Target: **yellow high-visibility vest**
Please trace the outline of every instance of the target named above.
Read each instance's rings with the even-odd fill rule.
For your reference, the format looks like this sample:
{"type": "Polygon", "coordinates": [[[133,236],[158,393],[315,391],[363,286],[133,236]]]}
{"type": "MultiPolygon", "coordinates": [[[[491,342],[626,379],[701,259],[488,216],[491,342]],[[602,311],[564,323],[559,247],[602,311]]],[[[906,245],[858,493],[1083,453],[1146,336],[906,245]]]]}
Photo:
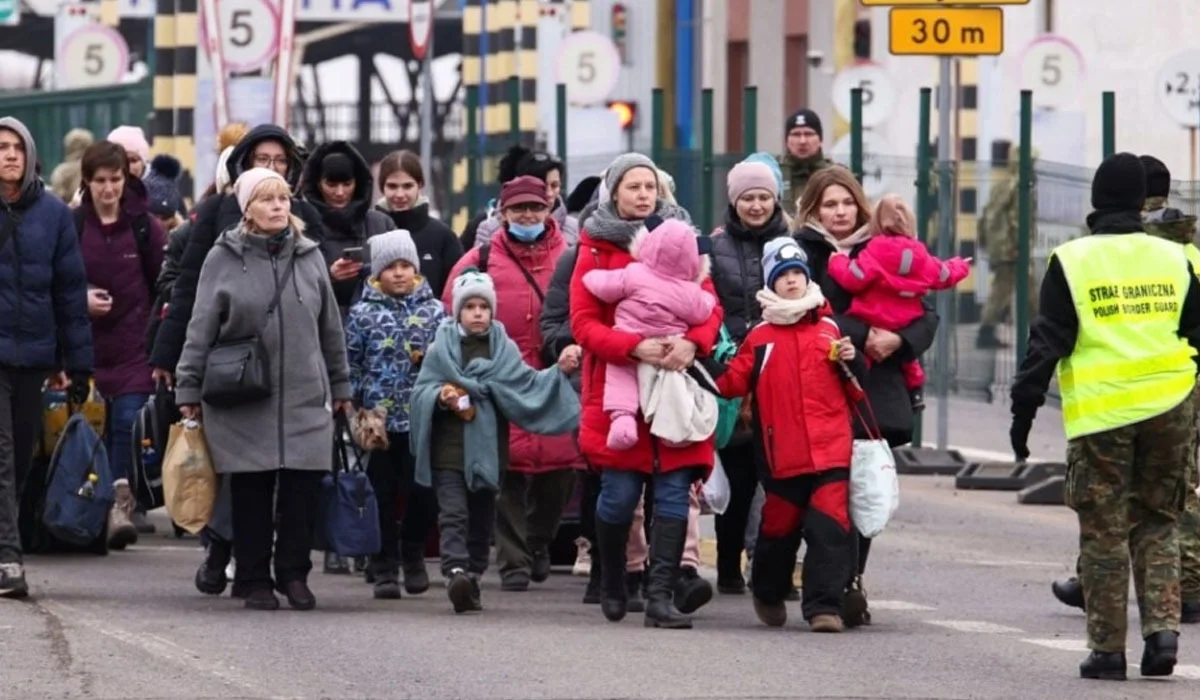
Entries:
{"type": "Polygon", "coordinates": [[[1196,383],[1195,350],[1178,333],[1183,302],[1192,279],[1187,266],[1187,253],[1179,244],[1142,233],[1088,235],[1059,246],[1051,254],[1059,260],[1077,312],[1079,327],[1073,354],[1057,363],[1066,436],[1070,439],[1130,425],[1164,413],[1189,397],[1196,383]]]}

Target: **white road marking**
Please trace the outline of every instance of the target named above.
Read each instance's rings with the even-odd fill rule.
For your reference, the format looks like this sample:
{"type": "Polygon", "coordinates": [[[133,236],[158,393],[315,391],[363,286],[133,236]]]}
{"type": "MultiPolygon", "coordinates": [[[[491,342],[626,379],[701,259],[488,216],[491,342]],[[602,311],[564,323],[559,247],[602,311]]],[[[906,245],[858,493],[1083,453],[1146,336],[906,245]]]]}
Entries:
{"type": "Polygon", "coordinates": [[[272,700],[301,700],[297,697],[275,695],[271,690],[240,676],[235,669],[202,659],[200,654],[177,644],[167,638],[151,633],[130,631],[117,626],[111,619],[102,621],[92,618],[79,608],[58,603],[43,601],[40,605],[67,623],[84,626],[95,632],[132,646],[161,659],[200,672],[212,675],[227,683],[272,700]]]}
{"type": "Polygon", "coordinates": [[[1086,641],[1078,639],[1064,638],[1046,638],[1044,639],[1021,639],[1022,642],[1036,645],[1052,649],[1075,652],[1085,652],[1089,651],[1086,641]]]}
{"type": "Polygon", "coordinates": [[[870,610],[895,611],[936,611],[935,607],[898,600],[883,600],[871,599],[869,603],[870,610]]]}
{"type": "Polygon", "coordinates": [[[1200,680],[1200,666],[1196,665],[1177,665],[1173,674],[1177,677],[1193,680],[1200,680]]]}
{"type": "Polygon", "coordinates": [[[1052,562],[1016,559],[955,559],[955,563],[978,566],[1000,568],[1026,567],[1056,569],[1061,569],[1064,565],[1060,562],[1052,562]]]}
{"type": "Polygon", "coordinates": [[[925,623],[955,630],[961,632],[976,634],[1024,634],[1023,630],[1015,628],[982,621],[968,620],[924,620],[925,623]]]}

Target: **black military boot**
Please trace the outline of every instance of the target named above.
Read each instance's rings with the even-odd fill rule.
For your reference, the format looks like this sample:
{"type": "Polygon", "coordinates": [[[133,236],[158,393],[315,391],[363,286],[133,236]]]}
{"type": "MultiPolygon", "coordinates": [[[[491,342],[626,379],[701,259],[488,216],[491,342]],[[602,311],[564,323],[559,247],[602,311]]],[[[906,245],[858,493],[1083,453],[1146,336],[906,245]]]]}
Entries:
{"type": "Polygon", "coordinates": [[[680,574],[674,590],[676,608],[683,614],[691,614],[709,602],[713,596],[713,587],[708,581],[700,577],[696,569],[690,566],[680,567],[680,574]]]}
{"type": "Polygon", "coordinates": [[[643,596],[644,576],[644,572],[626,572],[626,581],[627,597],[626,608],[627,612],[637,613],[644,612],[646,608],[646,602],[643,596]]]}
{"type": "Polygon", "coordinates": [[[674,605],[674,584],[678,576],[679,564],[685,544],[688,521],[655,517],[651,535],[650,566],[648,574],[647,603],[644,625],[648,627],[675,629],[692,629],[691,617],[680,612],[674,605]]]}
{"type": "Polygon", "coordinates": [[[1106,680],[1127,680],[1126,656],[1124,652],[1107,652],[1094,651],[1080,664],[1080,677],[1085,679],[1106,680]]]}
{"type": "Polygon", "coordinates": [[[1200,601],[1184,601],[1181,606],[1181,623],[1186,624],[1193,624],[1200,623],[1200,601]]]}
{"type": "Polygon", "coordinates": [[[1174,631],[1159,631],[1145,638],[1145,645],[1140,667],[1141,676],[1151,677],[1168,676],[1172,675],[1177,661],[1179,632],[1174,631]]]}
{"type": "Polygon", "coordinates": [[[976,347],[980,349],[1002,349],[1010,347],[1009,344],[1003,341],[997,337],[994,326],[981,326],[976,341],[976,347]]]}
{"type": "Polygon", "coordinates": [[[1052,591],[1054,595],[1059,601],[1068,606],[1077,608],[1081,610],[1085,610],[1085,601],[1082,586],[1077,576],[1066,579],[1052,582],[1052,591]]]}
{"type": "MultiPolygon", "coordinates": [[[[626,585],[626,549],[631,523],[610,524],[596,518],[596,531],[603,596],[601,604],[603,614],[609,621],[617,622],[623,619],[627,612],[628,591],[626,585]]],[[[594,559],[593,568],[598,564],[594,559]]]]}
{"type": "Polygon", "coordinates": [[[599,547],[593,543],[590,550],[590,555],[592,563],[589,572],[589,578],[582,601],[583,604],[600,604],[602,600],[602,567],[600,563],[599,547]]]}

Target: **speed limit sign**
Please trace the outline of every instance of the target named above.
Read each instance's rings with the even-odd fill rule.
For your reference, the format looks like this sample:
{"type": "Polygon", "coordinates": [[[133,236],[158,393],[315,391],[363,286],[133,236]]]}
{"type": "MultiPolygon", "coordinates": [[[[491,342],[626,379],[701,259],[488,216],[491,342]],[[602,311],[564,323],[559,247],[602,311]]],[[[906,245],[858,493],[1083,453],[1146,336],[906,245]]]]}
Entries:
{"type": "MultiPolygon", "coordinates": [[[[256,71],[270,64],[274,59],[278,50],[278,33],[279,19],[276,4],[268,0],[221,0],[217,5],[222,56],[226,70],[232,73],[247,73],[256,71]]],[[[206,24],[201,24],[201,45],[208,45],[206,24]]]]}
{"type": "Polygon", "coordinates": [[[1031,42],[1020,55],[1020,88],[1032,90],[1034,107],[1067,108],[1077,101],[1084,85],[1085,65],[1082,54],[1074,44],[1064,37],[1053,35],[1044,35],[1031,42]]]}
{"type": "Polygon", "coordinates": [[[566,85],[568,103],[577,106],[592,106],[604,103],[616,88],[620,76],[621,64],[620,56],[614,43],[607,35],[594,31],[579,31],[570,34],[561,42],[557,57],[558,71],[558,81],[566,85]]]}
{"type": "Polygon", "coordinates": [[[125,76],[129,57],[129,50],[124,38],[114,29],[100,24],[88,24],[71,33],[63,42],[55,63],[59,65],[60,88],[101,87],[120,83],[125,76]]]}
{"type": "Polygon", "coordinates": [[[879,126],[891,116],[897,97],[897,92],[887,71],[875,64],[864,63],[843,69],[837,75],[833,83],[833,102],[838,114],[849,123],[851,119],[851,91],[855,88],[862,89],[862,120],[865,127],[879,126]]]}

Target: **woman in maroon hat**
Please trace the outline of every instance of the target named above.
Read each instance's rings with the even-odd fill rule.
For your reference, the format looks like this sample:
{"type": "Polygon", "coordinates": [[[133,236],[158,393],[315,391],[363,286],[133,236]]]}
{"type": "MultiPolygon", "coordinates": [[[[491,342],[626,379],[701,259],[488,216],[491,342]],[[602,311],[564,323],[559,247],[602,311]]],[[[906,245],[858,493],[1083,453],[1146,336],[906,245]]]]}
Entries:
{"type": "MultiPolygon", "coordinates": [[[[570,247],[552,211],[544,180],[529,175],[514,178],[503,185],[500,197],[501,229],[486,243],[469,251],[455,266],[447,279],[454,280],[463,270],[474,266],[494,279],[497,298],[495,316],[521,351],[524,361],[537,370],[556,364],[558,357],[544,342],[538,325],[546,292],[557,261],[570,247]]],[[[559,521],[574,492],[576,472],[585,466],[572,435],[542,436],[529,434],[513,426],[510,434],[508,467],[505,471],[497,507],[496,547],[502,587],[506,591],[525,591],[532,582],[544,582],[550,573],[549,547],[558,529],[559,521]]],[[[447,309],[451,307],[450,283],[443,294],[447,309]]],[[[577,358],[581,350],[572,346],[577,358]]]]}

